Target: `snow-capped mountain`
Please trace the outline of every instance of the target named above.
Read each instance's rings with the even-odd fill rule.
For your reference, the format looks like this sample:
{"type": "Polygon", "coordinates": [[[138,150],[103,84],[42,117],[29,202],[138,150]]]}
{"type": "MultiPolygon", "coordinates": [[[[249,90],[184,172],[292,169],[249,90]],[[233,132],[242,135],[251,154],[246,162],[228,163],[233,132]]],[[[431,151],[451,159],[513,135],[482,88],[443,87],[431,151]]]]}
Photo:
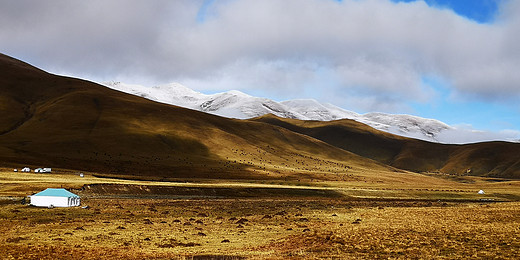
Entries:
{"type": "Polygon", "coordinates": [[[503,133],[493,133],[453,127],[437,120],[408,115],[400,115],[380,113],[374,113],[360,114],[340,108],[331,104],[323,104],[311,99],[301,99],[278,102],[265,98],[254,97],[235,90],[210,95],[197,92],[177,83],[159,86],[149,87],[125,84],[120,82],[108,82],[103,85],[115,90],[139,96],[162,103],[170,104],[201,111],[225,117],[243,119],[256,117],[271,113],[279,117],[308,120],[328,121],[342,119],[351,119],[368,125],[376,129],[394,134],[433,142],[448,143],[467,143],[498,140],[511,141],[518,140],[519,133],[515,132],[503,133]]]}

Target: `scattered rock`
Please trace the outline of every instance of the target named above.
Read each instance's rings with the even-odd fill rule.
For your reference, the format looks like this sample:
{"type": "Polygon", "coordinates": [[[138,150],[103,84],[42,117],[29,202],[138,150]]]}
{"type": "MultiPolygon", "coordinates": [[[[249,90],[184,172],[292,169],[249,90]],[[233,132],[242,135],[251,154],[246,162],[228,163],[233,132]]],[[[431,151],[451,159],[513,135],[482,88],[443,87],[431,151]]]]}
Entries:
{"type": "Polygon", "coordinates": [[[304,228],[302,232],[309,232],[311,230],[307,228],[305,230],[304,228]]]}
{"type": "Polygon", "coordinates": [[[285,210],[275,213],[275,215],[283,216],[287,215],[287,212],[285,210]]]}
{"type": "Polygon", "coordinates": [[[150,241],[151,239],[147,237],[148,238],[144,238],[144,241],[150,241]]]}
{"type": "Polygon", "coordinates": [[[235,223],[237,224],[243,224],[249,221],[248,219],[242,218],[235,223]]]}
{"type": "Polygon", "coordinates": [[[199,220],[195,221],[196,224],[203,224],[203,221],[199,220]]]}
{"type": "Polygon", "coordinates": [[[335,213],[333,213],[332,216],[337,216],[337,214],[335,213]]]}
{"type": "Polygon", "coordinates": [[[207,217],[209,216],[205,213],[200,213],[196,216],[201,217],[207,217]]]}
{"type": "Polygon", "coordinates": [[[192,225],[191,222],[186,222],[182,225],[187,226],[191,226],[192,225]]]}
{"type": "Polygon", "coordinates": [[[126,228],[122,226],[119,226],[115,229],[120,229],[121,230],[126,229],[126,228]]]}
{"type": "Polygon", "coordinates": [[[144,219],[143,222],[144,220],[144,224],[153,224],[153,222],[149,219],[144,219]]]}
{"type": "Polygon", "coordinates": [[[270,215],[265,215],[261,218],[264,219],[270,219],[273,217],[270,215]]]}
{"type": "Polygon", "coordinates": [[[75,230],[85,230],[83,226],[78,226],[80,227],[76,227],[75,230]]]}
{"type": "Polygon", "coordinates": [[[201,236],[208,236],[206,234],[202,232],[198,232],[198,234],[196,235],[201,236]]]}
{"type": "Polygon", "coordinates": [[[182,222],[178,219],[176,219],[171,222],[173,223],[178,223],[182,222]]]}
{"type": "Polygon", "coordinates": [[[171,248],[179,246],[185,247],[189,247],[200,246],[200,244],[192,242],[184,243],[178,241],[174,239],[168,239],[170,240],[162,244],[157,244],[157,247],[162,248],[171,248]]]}
{"type": "Polygon", "coordinates": [[[220,242],[222,243],[230,243],[230,240],[226,239],[225,239],[220,242]]]}
{"type": "Polygon", "coordinates": [[[17,243],[21,241],[27,239],[23,237],[15,237],[13,238],[8,238],[7,237],[6,242],[13,243],[17,243]]]}
{"type": "Polygon", "coordinates": [[[239,228],[244,228],[244,226],[240,224],[236,227],[239,228]]]}

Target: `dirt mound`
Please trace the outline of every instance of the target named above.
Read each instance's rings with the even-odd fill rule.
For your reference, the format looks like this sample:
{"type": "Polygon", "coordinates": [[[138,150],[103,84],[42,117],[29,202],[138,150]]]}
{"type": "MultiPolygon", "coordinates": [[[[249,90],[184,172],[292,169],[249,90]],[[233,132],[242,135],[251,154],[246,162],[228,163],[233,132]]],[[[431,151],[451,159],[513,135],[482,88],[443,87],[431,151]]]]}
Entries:
{"type": "Polygon", "coordinates": [[[89,184],[84,186],[76,192],[81,195],[92,196],[110,196],[136,198],[150,197],[173,198],[266,198],[289,197],[314,197],[337,198],[344,197],[344,195],[332,190],[300,188],[285,188],[239,187],[228,188],[220,187],[198,187],[143,185],[108,184],[89,184]]]}

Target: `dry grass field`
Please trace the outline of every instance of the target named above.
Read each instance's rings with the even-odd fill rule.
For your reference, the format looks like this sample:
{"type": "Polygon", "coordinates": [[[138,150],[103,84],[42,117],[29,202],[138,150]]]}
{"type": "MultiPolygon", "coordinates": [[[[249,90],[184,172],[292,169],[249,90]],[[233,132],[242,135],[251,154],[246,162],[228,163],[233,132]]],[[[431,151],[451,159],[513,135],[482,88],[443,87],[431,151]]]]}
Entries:
{"type": "Polygon", "coordinates": [[[359,201],[316,199],[215,199],[193,200],[145,199],[87,199],[83,201],[90,208],[38,208],[14,204],[4,204],[0,206],[0,231],[4,234],[0,240],[0,249],[4,259],[55,259],[59,258],[86,259],[114,258],[119,259],[155,259],[174,258],[225,259],[258,258],[265,259],[350,258],[381,259],[393,258],[412,259],[514,259],[520,257],[520,203],[450,203],[411,201],[359,201]]]}
{"type": "Polygon", "coordinates": [[[16,173],[0,171],[0,231],[4,234],[0,239],[0,258],[5,259],[313,259],[503,259],[518,259],[520,255],[520,185],[519,181],[499,182],[473,177],[456,182],[443,178],[422,176],[431,183],[412,183],[406,178],[420,178],[412,173],[399,179],[374,181],[367,178],[350,182],[263,183],[229,181],[192,183],[136,181],[98,178],[88,174],[83,178],[71,173],[47,174],[16,173]],[[82,196],[82,204],[89,208],[38,208],[20,204],[21,198],[46,187],[66,187],[82,196]],[[187,190],[208,196],[187,196],[178,192],[187,190]],[[485,195],[475,194],[481,187],[489,192],[485,195]],[[277,189],[281,192],[265,193],[265,189],[277,189]],[[247,192],[258,195],[253,198],[247,192]],[[330,191],[325,193],[311,191],[330,191]]]}

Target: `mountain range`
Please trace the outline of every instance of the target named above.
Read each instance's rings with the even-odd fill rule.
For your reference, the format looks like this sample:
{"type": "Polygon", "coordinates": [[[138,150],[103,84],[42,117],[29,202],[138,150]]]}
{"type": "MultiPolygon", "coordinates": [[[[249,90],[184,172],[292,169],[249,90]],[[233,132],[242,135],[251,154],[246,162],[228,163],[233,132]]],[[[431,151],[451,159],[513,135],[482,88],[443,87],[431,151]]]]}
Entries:
{"type": "Polygon", "coordinates": [[[151,87],[147,87],[139,85],[132,85],[114,81],[102,83],[107,87],[127,93],[143,97],[154,101],[188,108],[229,118],[248,119],[270,114],[285,118],[304,120],[331,121],[341,119],[351,119],[368,125],[379,130],[397,135],[439,143],[453,143],[458,144],[500,140],[518,142],[518,135],[500,135],[487,132],[455,127],[434,119],[428,119],[410,115],[379,113],[374,112],[362,114],[346,110],[328,103],[324,104],[312,99],[300,99],[277,102],[270,99],[251,96],[242,92],[235,90],[208,95],[195,91],[177,83],[151,87]]]}
{"type": "MultiPolygon", "coordinates": [[[[486,142],[463,145],[439,144],[390,134],[353,120],[345,119],[330,121],[308,121],[281,117],[269,114],[249,119],[228,118],[178,106],[156,102],[139,96],[123,93],[89,81],[51,74],[14,58],[0,54],[0,165],[7,167],[36,166],[96,172],[104,175],[152,180],[203,179],[324,180],[393,180],[406,178],[414,182],[427,182],[428,178],[418,173],[427,172],[445,175],[469,175],[519,179],[520,175],[520,144],[507,142],[486,142]]],[[[216,105],[237,99],[242,93],[232,92],[221,96],[222,100],[204,100],[206,110],[224,110],[230,107],[216,105]]],[[[200,100],[185,98],[186,88],[181,93],[172,91],[171,97],[199,104],[200,100]]],[[[277,111],[276,103],[268,104],[263,108],[277,111]]]]}

